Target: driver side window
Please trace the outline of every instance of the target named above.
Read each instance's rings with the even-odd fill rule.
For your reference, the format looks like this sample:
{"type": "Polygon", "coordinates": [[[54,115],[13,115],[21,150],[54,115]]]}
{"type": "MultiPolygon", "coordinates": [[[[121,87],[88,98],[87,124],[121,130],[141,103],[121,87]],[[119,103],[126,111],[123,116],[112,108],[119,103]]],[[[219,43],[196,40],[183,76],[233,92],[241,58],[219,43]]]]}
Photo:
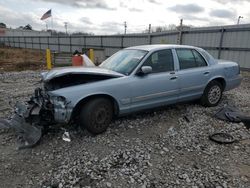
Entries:
{"type": "Polygon", "coordinates": [[[152,73],[165,72],[173,71],[174,69],[174,63],[171,49],[165,49],[167,50],[162,50],[155,52],[154,53],[150,55],[143,65],[144,66],[151,66],[152,68],[152,73]]]}

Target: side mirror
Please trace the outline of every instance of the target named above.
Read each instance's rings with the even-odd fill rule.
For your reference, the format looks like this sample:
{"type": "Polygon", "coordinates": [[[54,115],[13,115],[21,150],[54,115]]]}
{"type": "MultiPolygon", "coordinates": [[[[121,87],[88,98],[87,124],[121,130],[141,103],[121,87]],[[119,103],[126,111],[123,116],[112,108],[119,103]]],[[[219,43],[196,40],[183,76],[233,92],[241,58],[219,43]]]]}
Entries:
{"type": "Polygon", "coordinates": [[[152,72],[152,67],[150,66],[142,66],[139,72],[138,71],[138,75],[144,75],[148,74],[152,72]]]}

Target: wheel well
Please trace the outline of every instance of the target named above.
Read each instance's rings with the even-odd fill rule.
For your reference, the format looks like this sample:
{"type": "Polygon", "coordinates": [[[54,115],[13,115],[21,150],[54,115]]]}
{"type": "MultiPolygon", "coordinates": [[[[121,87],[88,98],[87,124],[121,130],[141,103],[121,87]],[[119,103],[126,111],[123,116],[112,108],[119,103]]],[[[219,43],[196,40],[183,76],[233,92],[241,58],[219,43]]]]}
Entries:
{"type": "Polygon", "coordinates": [[[212,80],[208,83],[211,83],[212,81],[216,81],[220,83],[222,86],[222,90],[223,92],[226,87],[226,80],[225,82],[224,78],[216,78],[212,80]]]}
{"type": "Polygon", "coordinates": [[[222,87],[223,92],[226,86],[226,83],[224,79],[225,78],[223,78],[219,77],[221,78],[216,78],[211,81],[215,81],[219,82],[222,86],[222,87]]]}
{"type": "Polygon", "coordinates": [[[95,95],[89,96],[85,98],[78,102],[76,106],[74,108],[71,116],[71,120],[73,120],[80,115],[81,107],[85,105],[88,101],[98,98],[105,98],[111,101],[113,105],[114,113],[114,114],[116,117],[119,113],[119,107],[117,102],[112,96],[104,94],[99,94],[95,95]]]}

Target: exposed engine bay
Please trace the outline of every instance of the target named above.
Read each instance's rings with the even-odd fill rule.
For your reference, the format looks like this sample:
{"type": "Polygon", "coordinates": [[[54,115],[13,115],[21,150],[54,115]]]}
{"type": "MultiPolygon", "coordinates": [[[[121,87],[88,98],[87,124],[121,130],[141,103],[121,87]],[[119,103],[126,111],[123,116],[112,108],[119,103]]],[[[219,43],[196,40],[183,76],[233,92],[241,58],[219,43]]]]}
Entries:
{"type": "Polygon", "coordinates": [[[49,81],[44,83],[44,88],[49,91],[63,88],[77,85],[84,84],[92,82],[100,81],[101,80],[109,79],[112,77],[105,75],[94,75],[88,74],[90,75],[82,74],[73,74],[67,75],[69,74],[58,77],[56,77],[49,81]]]}

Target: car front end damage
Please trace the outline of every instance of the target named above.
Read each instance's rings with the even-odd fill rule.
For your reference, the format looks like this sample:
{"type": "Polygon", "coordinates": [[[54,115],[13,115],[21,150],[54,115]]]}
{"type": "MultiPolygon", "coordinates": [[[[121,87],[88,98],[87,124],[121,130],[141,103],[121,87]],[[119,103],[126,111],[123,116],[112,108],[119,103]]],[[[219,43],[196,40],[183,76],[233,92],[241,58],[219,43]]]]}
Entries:
{"type": "MultiPolygon", "coordinates": [[[[72,110],[68,108],[70,101],[67,101],[65,97],[61,96],[55,95],[51,92],[41,88],[36,88],[34,93],[30,100],[25,103],[24,105],[28,107],[25,113],[26,114],[24,117],[28,122],[37,124],[42,125],[46,125],[58,123],[68,123],[70,120],[70,115],[72,110]]],[[[17,113],[21,107],[17,107],[17,113]]],[[[21,115],[22,116],[23,115],[19,113],[19,115],[21,115]]]]}
{"type": "Polygon", "coordinates": [[[105,69],[96,67],[92,68],[80,67],[81,68],[69,67],[64,67],[56,69],[53,69],[47,72],[41,73],[42,81],[43,86],[35,89],[34,93],[28,101],[24,102],[16,102],[15,109],[13,115],[8,119],[0,119],[0,128],[14,128],[17,132],[21,140],[20,148],[30,147],[36,144],[40,139],[43,132],[47,132],[51,125],[60,124],[69,124],[73,123],[74,118],[71,117],[76,102],[83,96],[79,96],[80,98],[75,98],[75,93],[71,88],[77,86],[78,88],[86,90],[86,86],[83,89],[82,85],[114,78],[120,77],[124,75],[105,69]],[[66,97],[65,91],[69,92],[66,97]]]}
{"type": "Polygon", "coordinates": [[[0,119],[0,127],[11,128],[15,129],[17,133],[18,137],[18,148],[20,149],[34,146],[39,141],[42,136],[43,132],[45,132],[51,125],[60,123],[64,124],[69,123],[70,119],[71,112],[72,110],[67,106],[71,103],[64,98],[66,97],[52,95],[53,93],[41,88],[36,88],[34,93],[28,101],[24,102],[17,102],[15,106],[14,113],[9,119],[0,119]]]}

